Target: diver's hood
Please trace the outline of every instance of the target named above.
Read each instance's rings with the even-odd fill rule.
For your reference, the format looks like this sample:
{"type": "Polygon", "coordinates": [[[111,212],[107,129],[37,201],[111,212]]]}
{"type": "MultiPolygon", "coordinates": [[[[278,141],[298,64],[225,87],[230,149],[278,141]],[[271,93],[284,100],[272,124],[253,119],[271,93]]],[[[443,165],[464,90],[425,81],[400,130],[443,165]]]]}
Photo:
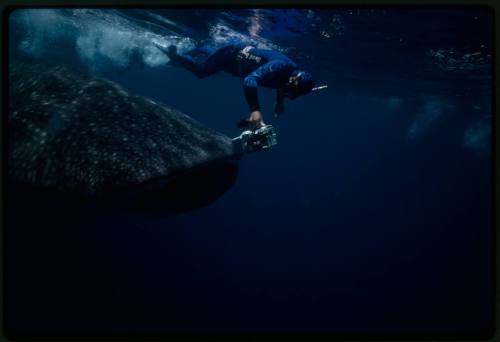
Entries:
{"type": "Polygon", "coordinates": [[[290,77],[293,81],[292,82],[294,86],[294,95],[299,96],[304,95],[312,91],[314,84],[313,76],[309,73],[305,71],[299,70],[295,70],[290,77]]]}

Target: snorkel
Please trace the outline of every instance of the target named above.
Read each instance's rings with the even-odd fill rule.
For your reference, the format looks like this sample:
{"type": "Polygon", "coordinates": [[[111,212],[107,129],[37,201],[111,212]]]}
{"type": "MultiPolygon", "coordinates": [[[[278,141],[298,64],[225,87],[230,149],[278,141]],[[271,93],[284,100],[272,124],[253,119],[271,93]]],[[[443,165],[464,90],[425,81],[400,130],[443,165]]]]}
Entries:
{"type": "Polygon", "coordinates": [[[311,91],[317,91],[322,90],[328,88],[328,85],[320,85],[322,86],[318,86],[311,89],[311,91]]]}
{"type": "MultiPolygon", "coordinates": [[[[285,87],[285,89],[284,91],[287,97],[293,100],[294,99],[301,95],[296,94],[296,90],[290,86],[290,83],[286,85],[289,87],[285,87]]],[[[328,88],[328,85],[324,84],[326,85],[317,86],[312,88],[310,92],[313,92],[323,90],[328,88]]]]}

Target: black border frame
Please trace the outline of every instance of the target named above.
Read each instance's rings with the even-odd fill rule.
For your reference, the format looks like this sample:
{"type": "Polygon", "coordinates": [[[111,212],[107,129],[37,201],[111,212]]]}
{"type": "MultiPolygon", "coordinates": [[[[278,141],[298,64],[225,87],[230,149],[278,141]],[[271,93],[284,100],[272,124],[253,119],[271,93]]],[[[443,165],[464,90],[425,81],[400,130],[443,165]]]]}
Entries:
{"type": "MultiPolygon", "coordinates": [[[[56,332],[42,336],[11,331],[7,329],[4,306],[7,300],[4,279],[6,273],[5,266],[6,251],[7,247],[5,229],[0,233],[2,271],[0,275],[0,300],[2,304],[0,329],[5,340],[28,340],[32,341],[65,340],[89,341],[100,340],[126,341],[131,340],[177,340],[181,341],[210,340],[340,340],[351,341],[355,340],[428,341],[438,340],[477,341],[500,341],[497,330],[498,322],[500,318],[500,273],[497,266],[500,262],[497,248],[499,241],[497,213],[498,208],[497,199],[500,193],[497,170],[500,163],[496,155],[500,150],[496,134],[499,130],[499,122],[496,117],[496,105],[500,92],[496,84],[499,69],[497,55],[499,21],[497,17],[500,7],[500,1],[488,0],[371,0],[311,0],[272,0],[264,2],[257,0],[149,0],[142,2],[138,0],[48,0],[11,0],[0,4],[1,15],[0,24],[2,35],[2,52],[0,59],[2,74],[0,85],[1,96],[0,103],[3,112],[1,134],[2,141],[0,174],[2,178],[1,189],[7,189],[6,168],[7,162],[5,158],[8,154],[6,143],[7,127],[8,98],[6,76],[8,72],[8,19],[11,12],[16,9],[29,8],[75,8],[79,7],[98,8],[197,8],[327,8],[377,8],[381,7],[412,8],[438,8],[463,7],[484,8],[492,14],[493,57],[492,70],[492,130],[491,139],[492,209],[492,239],[491,243],[493,258],[492,262],[493,288],[492,299],[493,320],[490,332],[482,335],[472,334],[451,334],[445,333],[429,335],[424,333],[412,334],[373,335],[367,334],[339,334],[303,333],[299,334],[267,333],[226,333],[215,335],[192,334],[183,332],[163,334],[109,333],[89,333],[74,335],[63,334],[56,332]]],[[[6,212],[3,205],[6,201],[6,194],[3,190],[1,195],[0,224],[3,229],[6,224],[6,212]]]]}

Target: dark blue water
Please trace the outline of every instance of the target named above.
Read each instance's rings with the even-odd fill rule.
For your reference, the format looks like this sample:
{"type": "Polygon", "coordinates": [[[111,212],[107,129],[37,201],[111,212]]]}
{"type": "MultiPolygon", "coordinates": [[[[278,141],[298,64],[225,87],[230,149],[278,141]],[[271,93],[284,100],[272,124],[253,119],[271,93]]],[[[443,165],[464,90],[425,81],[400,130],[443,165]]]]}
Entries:
{"type": "Polygon", "coordinates": [[[279,144],[272,150],[243,157],[237,184],[213,205],[169,218],[112,212],[62,213],[56,209],[11,216],[8,229],[8,325],[14,332],[119,333],[209,333],[430,334],[485,334],[491,329],[493,297],[492,282],[491,123],[492,13],[480,8],[373,8],[325,10],[50,10],[14,11],[10,18],[10,59],[25,56],[73,66],[113,81],[134,92],[175,107],[207,125],[232,137],[239,134],[234,122],[248,114],[240,79],[221,73],[200,81],[187,71],[166,65],[168,58],[151,44],[176,44],[182,52],[202,43],[217,47],[236,39],[281,51],[313,73],[320,84],[328,84],[329,88],[285,104],[286,114],[273,119],[274,92],[261,88],[259,93],[266,122],[276,126],[279,144]]]}

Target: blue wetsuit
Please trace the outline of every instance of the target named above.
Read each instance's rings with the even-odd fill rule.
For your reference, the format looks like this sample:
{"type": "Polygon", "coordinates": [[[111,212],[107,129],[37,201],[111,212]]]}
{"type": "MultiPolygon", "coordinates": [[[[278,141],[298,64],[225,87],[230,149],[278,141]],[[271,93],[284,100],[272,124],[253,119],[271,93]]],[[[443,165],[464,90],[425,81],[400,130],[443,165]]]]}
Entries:
{"type": "MultiPolygon", "coordinates": [[[[227,72],[235,76],[243,78],[244,90],[244,94],[251,111],[260,110],[257,92],[257,87],[260,86],[277,89],[283,88],[288,81],[291,73],[298,69],[298,65],[286,56],[276,51],[266,49],[262,49],[242,44],[232,44],[214,51],[204,47],[192,51],[210,55],[204,60],[200,62],[189,55],[174,54],[171,58],[171,63],[175,65],[181,66],[189,70],[199,78],[203,78],[220,71],[227,72]]],[[[278,102],[282,102],[283,99],[278,90],[278,102]]]]}

